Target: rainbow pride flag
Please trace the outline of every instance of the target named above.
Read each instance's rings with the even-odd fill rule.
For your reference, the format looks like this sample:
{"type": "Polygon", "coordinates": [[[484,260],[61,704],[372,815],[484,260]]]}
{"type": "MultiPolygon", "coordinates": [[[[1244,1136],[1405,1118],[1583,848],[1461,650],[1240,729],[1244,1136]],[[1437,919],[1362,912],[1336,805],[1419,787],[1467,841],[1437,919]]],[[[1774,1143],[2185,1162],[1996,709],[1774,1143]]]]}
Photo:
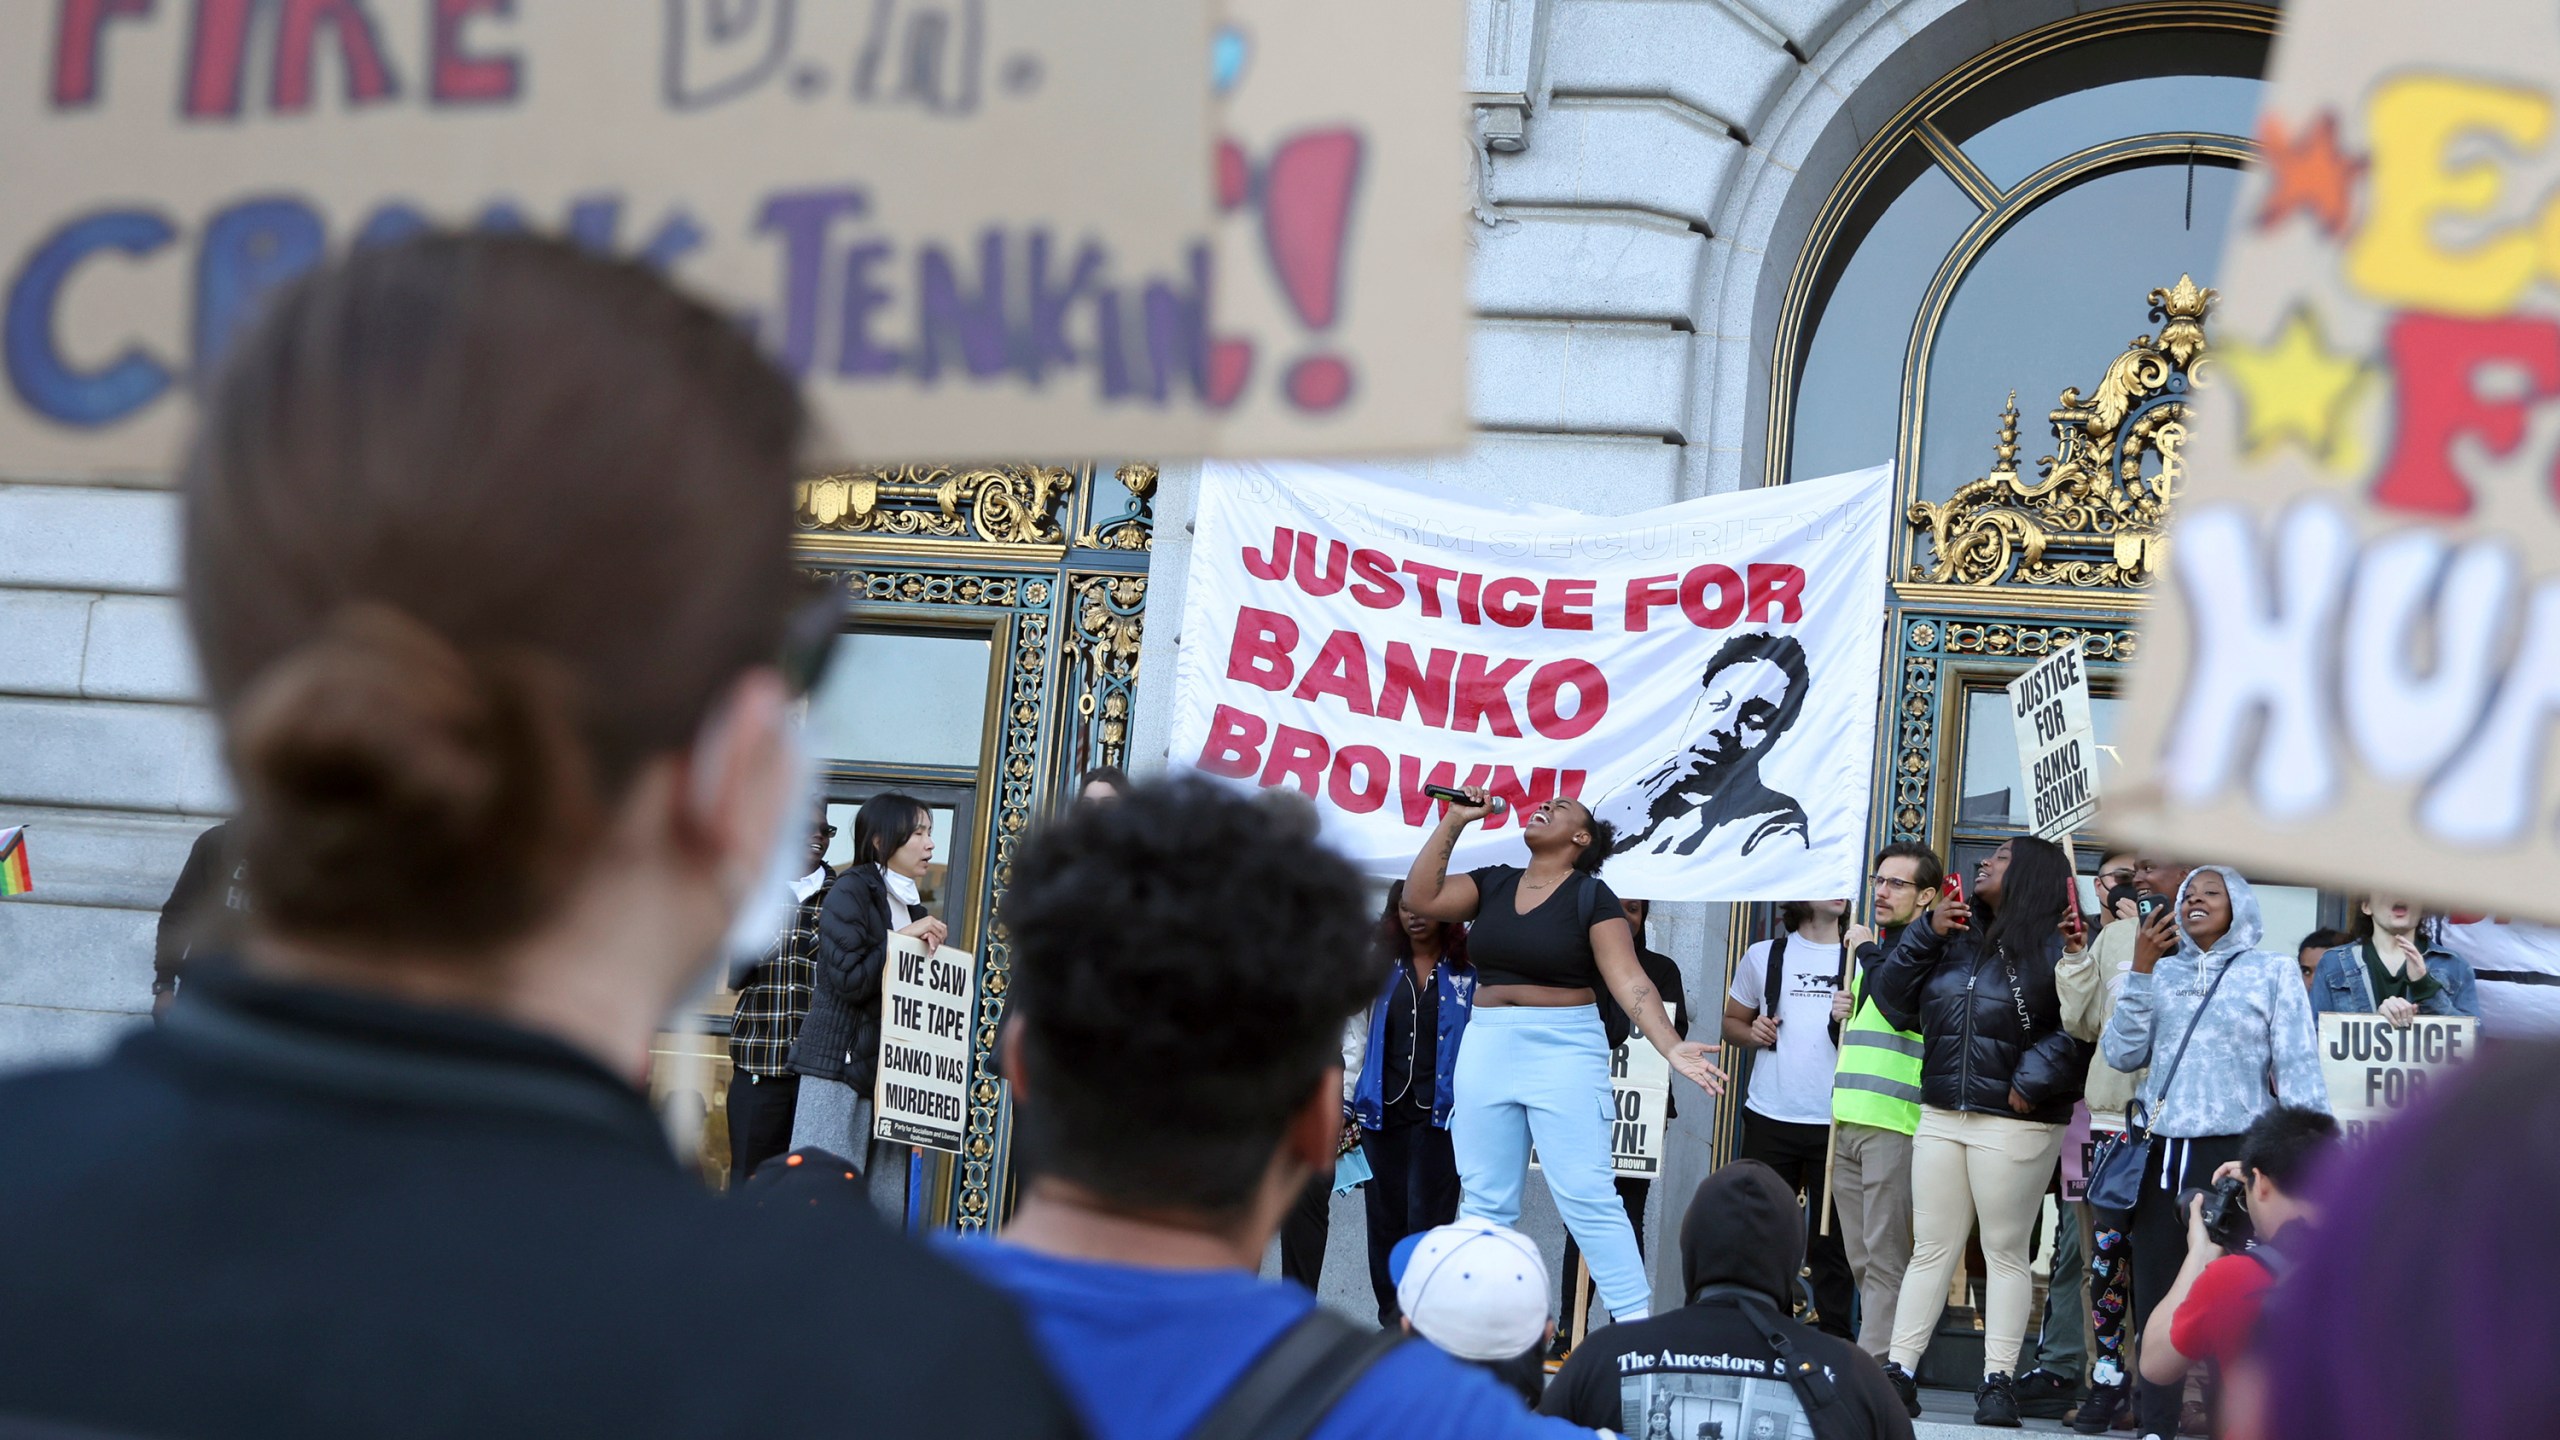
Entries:
{"type": "Polygon", "coordinates": [[[33,888],[25,841],[25,826],[0,829],[0,897],[28,894],[33,888]]]}

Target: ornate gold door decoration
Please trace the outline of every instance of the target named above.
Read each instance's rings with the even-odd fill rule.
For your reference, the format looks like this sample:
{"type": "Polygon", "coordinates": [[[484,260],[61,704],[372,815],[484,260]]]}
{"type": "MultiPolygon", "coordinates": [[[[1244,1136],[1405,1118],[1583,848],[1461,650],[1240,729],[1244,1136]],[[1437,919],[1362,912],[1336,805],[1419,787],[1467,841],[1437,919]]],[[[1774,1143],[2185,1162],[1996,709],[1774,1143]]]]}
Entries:
{"type": "Polygon", "coordinates": [[[2211,357],[2203,323],[2218,294],[2182,275],[2176,286],[2149,291],[2150,315],[2161,327],[2158,336],[2140,335],[2109,365],[2093,394],[2084,400],[2077,386],[2065,388],[2048,417],[2058,450],[2038,461],[2038,479],[2026,480],[2017,468],[2019,414],[2013,391],[2001,417],[1995,464],[1987,476],[1960,487],[1945,503],[1916,502],[1908,510],[1908,523],[1930,534],[1935,562],[1912,565],[1911,580],[1983,587],[2011,585],[2117,588],[2147,585],[2161,568],[2169,512],[2181,483],[2190,394],[2211,384],[2211,357]]]}

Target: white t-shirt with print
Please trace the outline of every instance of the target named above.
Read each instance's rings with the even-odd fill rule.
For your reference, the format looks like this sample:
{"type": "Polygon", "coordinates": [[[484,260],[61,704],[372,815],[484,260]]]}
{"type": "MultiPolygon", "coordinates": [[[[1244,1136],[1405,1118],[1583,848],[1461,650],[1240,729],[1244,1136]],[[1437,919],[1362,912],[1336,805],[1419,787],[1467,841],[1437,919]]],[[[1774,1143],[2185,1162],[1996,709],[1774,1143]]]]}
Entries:
{"type": "MultiPolygon", "coordinates": [[[[1786,947],[1778,1008],[1779,1034],[1775,1049],[1754,1052],[1746,1107],[1771,1121],[1824,1126],[1831,1120],[1831,1094],[1838,1053],[1828,1028],[1842,960],[1838,943],[1816,943],[1791,934],[1786,947]]],[[[1750,946],[1736,968],[1728,997],[1757,1012],[1766,1003],[1765,980],[1770,941],[1750,946]]]]}

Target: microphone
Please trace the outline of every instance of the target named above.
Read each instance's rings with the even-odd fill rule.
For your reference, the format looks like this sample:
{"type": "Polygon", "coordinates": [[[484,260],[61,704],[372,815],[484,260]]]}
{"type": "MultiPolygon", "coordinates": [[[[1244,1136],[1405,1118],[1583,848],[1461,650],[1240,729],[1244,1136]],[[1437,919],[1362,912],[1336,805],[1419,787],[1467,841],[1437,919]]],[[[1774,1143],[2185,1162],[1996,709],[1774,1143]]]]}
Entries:
{"type": "MultiPolygon", "coordinates": [[[[1426,783],[1422,788],[1424,795],[1455,805],[1464,805],[1472,803],[1471,799],[1464,791],[1453,787],[1426,783]]],[[[1507,803],[1499,796],[1489,797],[1490,813],[1501,814],[1507,810],[1507,803]]]]}

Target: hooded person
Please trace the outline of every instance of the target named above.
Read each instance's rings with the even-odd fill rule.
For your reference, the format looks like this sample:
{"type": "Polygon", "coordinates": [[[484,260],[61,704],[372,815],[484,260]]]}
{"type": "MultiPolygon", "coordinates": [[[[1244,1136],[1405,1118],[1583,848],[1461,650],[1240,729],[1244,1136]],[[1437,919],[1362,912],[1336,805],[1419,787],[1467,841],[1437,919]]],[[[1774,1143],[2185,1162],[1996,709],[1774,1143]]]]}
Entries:
{"type": "Polygon", "coordinates": [[[1804,1227],[1796,1193],[1764,1162],[1740,1159],[1702,1180],[1680,1230],[1685,1305],[1660,1315],[1591,1332],[1548,1387],[1541,1408],[1543,1413],[1626,1435],[1751,1435],[1759,1417],[1772,1417],[1777,1435],[1797,1435],[1807,1424],[1817,1440],[1909,1440],[1913,1428],[1877,1361],[1854,1345],[1791,1319],[1791,1300],[1804,1255],[1804,1227]]]}
{"type": "MultiPolygon", "coordinates": [[[[2189,874],[2171,906],[2156,913],[2136,935],[2133,964],[2100,1042],[2106,1063],[2125,1072],[2149,1067],[2132,1119],[2151,1133],[2139,1197],[2131,1216],[2134,1326],[2138,1329],[2174,1284],[2185,1259],[2188,1229],[2181,1198],[2189,1189],[2210,1188],[2216,1169],[2240,1156],[2242,1135],[2257,1117],[2278,1105],[2329,1113],[2312,1010],[2294,957],[2258,948],[2264,932],[2261,908],[2248,882],[2228,867],[2206,866],[2189,874]]],[[[2136,1385],[2136,1433],[2175,1434],[2182,1402],[2181,1388],[2144,1382],[2136,1385]]]]}

